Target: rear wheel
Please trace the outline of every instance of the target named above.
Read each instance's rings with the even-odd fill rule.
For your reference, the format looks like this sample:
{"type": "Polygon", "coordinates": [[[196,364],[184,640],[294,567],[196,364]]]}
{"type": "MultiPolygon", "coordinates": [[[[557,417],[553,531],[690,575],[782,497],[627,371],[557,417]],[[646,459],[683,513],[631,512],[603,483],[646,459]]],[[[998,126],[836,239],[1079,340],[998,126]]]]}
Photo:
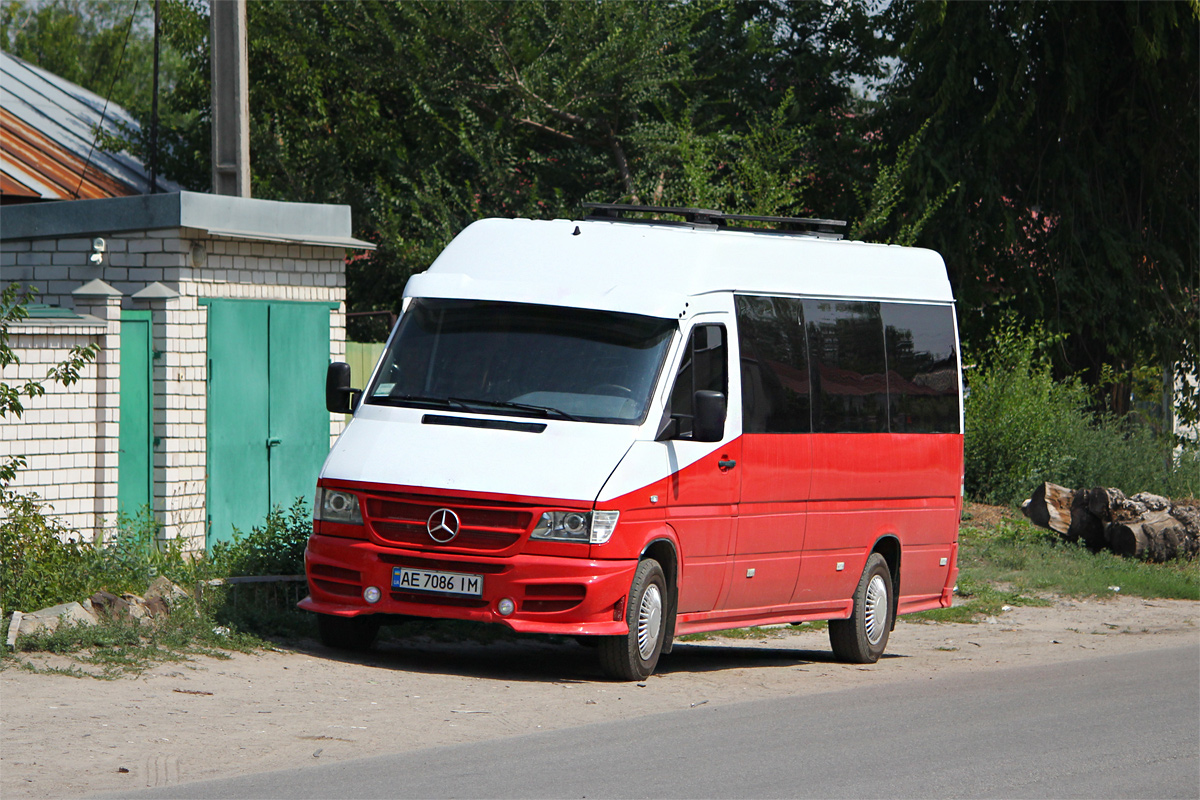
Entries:
{"type": "Polygon", "coordinates": [[[329,648],[344,650],[367,650],[371,648],[378,634],[380,627],[380,618],[375,615],[363,615],[348,618],[324,614],[317,614],[318,629],[321,642],[329,648]]]}
{"type": "Polygon", "coordinates": [[[639,563],[633,579],[626,607],[626,619],[629,629],[627,635],[599,637],[599,655],[601,666],[606,675],[621,680],[643,680],[653,673],[661,654],[667,626],[665,616],[667,609],[666,581],[661,567],[655,559],[645,559],[639,563]]]}
{"type": "Polygon", "coordinates": [[[891,572],[885,559],[879,553],[873,553],[868,559],[854,596],[854,608],[851,617],[845,620],[830,620],[828,626],[830,640],[834,654],[839,660],[854,663],[875,663],[885,650],[892,624],[893,609],[892,594],[893,590],[891,572]]]}

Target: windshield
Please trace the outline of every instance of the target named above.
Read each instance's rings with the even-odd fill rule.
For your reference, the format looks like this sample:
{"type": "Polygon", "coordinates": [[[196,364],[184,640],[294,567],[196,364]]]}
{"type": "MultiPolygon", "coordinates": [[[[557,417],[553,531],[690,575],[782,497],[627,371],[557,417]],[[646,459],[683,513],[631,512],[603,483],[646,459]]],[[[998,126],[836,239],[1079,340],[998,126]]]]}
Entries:
{"type": "Polygon", "coordinates": [[[675,321],[630,314],[516,303],[460,300],[414,299],[405,313],[375,383],[368,392],[367,403],[524,416],[534,416],[636,425],[644,419],[670,338],[676,329],[675,321]]]}

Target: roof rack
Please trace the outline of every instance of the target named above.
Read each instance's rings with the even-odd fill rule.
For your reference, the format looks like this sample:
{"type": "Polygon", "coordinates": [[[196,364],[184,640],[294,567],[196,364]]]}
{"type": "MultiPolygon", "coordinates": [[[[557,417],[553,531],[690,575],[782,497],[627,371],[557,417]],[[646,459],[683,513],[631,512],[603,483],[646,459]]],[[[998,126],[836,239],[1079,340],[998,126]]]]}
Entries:
{"type": "Polygon", "coordinates": [[[696,228],[733,230],[766,233],[798,235],[837,240],[843,238],[843,234],[833,229],[846,227],[847,222],[843,220],[731,214],[711,209],[633,205],[584,202],[581,206],[589,211],[585,220],[619,221],[628,223],[684,226],[696,228]],[[683,222],[670,220],[631,218],[623,216],[630,213],[683,216],[683,222]],[[761,228],[729,225],[728,222],[762,222],[782,226],[777,228],[761,228]]]}

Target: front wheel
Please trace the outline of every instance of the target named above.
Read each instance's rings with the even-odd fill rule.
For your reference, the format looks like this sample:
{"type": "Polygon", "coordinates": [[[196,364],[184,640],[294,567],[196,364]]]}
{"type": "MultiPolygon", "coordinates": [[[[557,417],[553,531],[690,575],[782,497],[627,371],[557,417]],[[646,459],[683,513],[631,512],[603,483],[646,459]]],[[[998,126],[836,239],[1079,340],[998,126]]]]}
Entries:
{"type": "Polygon", "coordinates": [[[645,559],[639,563],[633,579],[626,607],[626,619],[629,630],[625,635],[600,637],[599,648],[600,663],[605,675],[620,680],[643,680],[653,673],[661,654],[667,627],[664,617],[667,607],[666,581],[661,566],[654,559],[645,559]]]}
{"type": "Polygon", "coordinates": [[[839,660],[851,663],[876,663],[885,650],[892,624],[893,609],[892,596],[893,589],[891,572],[885,559],[879,553],[873,553],[868,559],[862,576],[854,594],[854,609],[850,618],[843,620],[830,620],[828,626],[830,640],[834,654],[839,660]]]}
{"type": "Polygon", "coordinates": [[[359,651],[371,649],[380,629],[380,618],[376,615],[362,615],[354,617],[342,617],[318,613],[317,617],[319,637],[323,645],[334,649],[359,651]]]}

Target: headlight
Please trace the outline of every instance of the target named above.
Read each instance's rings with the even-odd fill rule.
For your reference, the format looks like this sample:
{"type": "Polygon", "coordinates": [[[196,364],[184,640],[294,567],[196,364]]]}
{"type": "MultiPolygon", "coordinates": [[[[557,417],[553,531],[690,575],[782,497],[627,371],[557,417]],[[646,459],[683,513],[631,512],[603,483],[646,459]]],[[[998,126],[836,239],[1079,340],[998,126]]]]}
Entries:
{"type": "Polygon", "coordinates": [[[548,511],[543,514],[531,534],[531,538],[538,539],[603,544],[611,538],[619,515],[617,511],[580,512],[576,511],[548,511]]]}
{"type": "Polygon", "coordinates": [[[314,504],[314,519],[316,520],[346,524],[363,524],[359,503],[356,495],[349,492],[328,489],[317,487],[314,504]]]}

